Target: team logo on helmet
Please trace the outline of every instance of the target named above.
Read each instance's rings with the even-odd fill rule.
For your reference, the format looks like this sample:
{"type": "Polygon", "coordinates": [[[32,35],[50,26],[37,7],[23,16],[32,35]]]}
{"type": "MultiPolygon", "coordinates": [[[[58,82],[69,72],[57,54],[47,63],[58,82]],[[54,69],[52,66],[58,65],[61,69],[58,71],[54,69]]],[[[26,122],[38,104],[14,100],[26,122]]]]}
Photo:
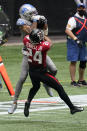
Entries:
{"type": "Polygon", "coordinates": [[[30,20],[32,16],[38,14],[38,13],[35,7],[29,4],[25,4],[21,6],[19,10],[19,14],[21,17],[22,18],[28,20],[30,20]]]}

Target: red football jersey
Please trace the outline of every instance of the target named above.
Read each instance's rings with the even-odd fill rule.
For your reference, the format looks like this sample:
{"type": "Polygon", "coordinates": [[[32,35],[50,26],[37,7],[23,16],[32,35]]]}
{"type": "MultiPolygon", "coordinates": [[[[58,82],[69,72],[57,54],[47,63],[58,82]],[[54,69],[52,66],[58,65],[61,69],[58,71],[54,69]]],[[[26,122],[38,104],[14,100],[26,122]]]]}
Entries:
{"type": "Polygon", "coordinates": [[[46,54],[47,52],[50,48],[50,43],[46,41],[41,42],[41,43],[36,45],[32,45],[29,38],[29,35],[27,35],[26,37],[25,35],[23,42],[26,47],[27,47],[28,55],[28,59],[29,63],[30,63],[35,66],[40,66],[43,65],[41,66],[46,67],[46,54]]]}

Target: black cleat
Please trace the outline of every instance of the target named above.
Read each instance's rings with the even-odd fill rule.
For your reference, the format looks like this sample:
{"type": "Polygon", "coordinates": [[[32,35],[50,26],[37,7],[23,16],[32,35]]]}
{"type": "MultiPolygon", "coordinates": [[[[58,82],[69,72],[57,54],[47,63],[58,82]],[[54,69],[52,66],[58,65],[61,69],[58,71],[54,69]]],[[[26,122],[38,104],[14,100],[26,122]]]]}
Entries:
{"type": "Polygon", "coordinates": [[[80,112],[84,110],[84,109],[85,108],[81,107],[74,106],[74,108],[70,110],[70,111],[72,115],[76,113],[76,112],[80,112]]]}
{"type": "Polygon", "coordinates": [[[29,111],[30,103],[28,102],[25,103],[24,113],[25,117],[28,117],[29,115],[29,111]]]}
{"type": "Polygon", "coordinates": [[[77,83],[81,86],[87,86],[87,82],[85,80],[81,81],[77,80],[79,81],[77,83]]]}
{"type": "Polygon", "coordinates": [[[80,87],[80,86],[76,81],[72,81],[71,84],[72,86],[76,87],[76,86],[80,87]]]}

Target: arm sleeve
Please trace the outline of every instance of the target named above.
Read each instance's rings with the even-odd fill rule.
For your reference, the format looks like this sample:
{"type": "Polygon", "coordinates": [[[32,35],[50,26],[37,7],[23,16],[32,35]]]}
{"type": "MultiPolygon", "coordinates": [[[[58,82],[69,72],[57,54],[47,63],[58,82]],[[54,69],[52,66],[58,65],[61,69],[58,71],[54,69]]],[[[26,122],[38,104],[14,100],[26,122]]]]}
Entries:
{"type": "Polygon", "coordinates": [[[72,29],[76,28],[76,22],[74,17],[71,17],[68,21],[66,28],[70,30],[74,30],[72,29]]]}
{"type": "Polygon", "coordinates": [[[50,43],[46,41],[43,43],[43,47],[42,51],[48,51],[50,48],[50,43]]]}

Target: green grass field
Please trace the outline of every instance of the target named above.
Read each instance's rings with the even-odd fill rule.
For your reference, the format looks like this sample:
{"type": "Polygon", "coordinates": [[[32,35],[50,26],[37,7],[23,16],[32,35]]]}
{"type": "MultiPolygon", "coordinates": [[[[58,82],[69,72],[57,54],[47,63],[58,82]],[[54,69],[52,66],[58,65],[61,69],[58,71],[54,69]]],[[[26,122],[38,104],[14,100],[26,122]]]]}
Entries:
{"type": "MultiPolygon", "coordinates": [[[[25,118],[23,113],[19,113],[10,115],[8,114],[4,115],[0,115],[0,131],[87,131],[87,109],[86,106],[84,111],[80,113],[76,113],[75,115],[71,115],[68,108],[66,109],[50,110],[46,111],[30,112],[30,117],[26,118],[25,118]]],[[[69,94],[67,95],[82,95],[87,93],[87,87],[74,87],[70,86],[69,64],[66,59],[66,44],[64,43],[57,43],[59,44],[55,44],[52,48],[48,53],[48,54],[52,59],[56,65],[58,69],[58,72],[56,76],[61,83],[64,87],[65,91],[69,94]]],[[[21,52],[22,46],[4,46],[0,47],[0,55],[2,56],[3,62],[6,68],[7,72],[12,84],[14,89],[15,89],[16,84],[20,74],[21,68],[22,54],[21,52]]],[[[30,88],[32,87],[31,82],[29,76],[24,84],[23,89],[19,98],[21,100],[27,99],[27,96],[30,88]]],[[[8,92],[4,83],[2,79],[2,77],[0,77],[1,80],[3,84],[3,88],[4,89],[0,90],[0,102],[11,101],[12,99],[8,93],[8,92]]],[[[43,86],[42,85],[40,89],[38,92],[35,97],[36,98],[47,98],[49,97],[46,92],[43,86]]],[[[78,63],[77,65],[76,80],[78,80],[78,63]]],[[[55,97],[57,97],[57,93],[53,90],[54,96],[55,97]]],[[[87,81],[87,68],[85,74],[85,78],[87,81]]]]}

